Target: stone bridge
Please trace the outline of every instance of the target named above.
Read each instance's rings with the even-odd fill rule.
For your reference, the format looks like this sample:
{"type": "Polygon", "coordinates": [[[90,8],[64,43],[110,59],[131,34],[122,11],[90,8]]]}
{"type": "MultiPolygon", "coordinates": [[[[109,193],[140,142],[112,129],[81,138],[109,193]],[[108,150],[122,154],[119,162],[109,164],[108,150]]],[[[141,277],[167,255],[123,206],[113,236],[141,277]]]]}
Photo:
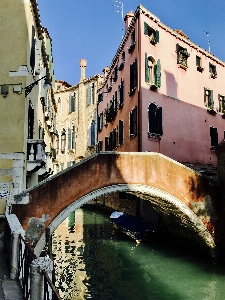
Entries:
{"type": "Polygon", "coordinates": [[[26,233],[27,238],[35,240],[38,248],[45,243],[45,229],[51,234],[57,227],[70,213],[89,201],[105,194],[121,191],[130,192],[151,203],[152,207],[163,217],[169,228],[176,228],[178,233],[184,231],[186,236],[211,248],[215,248],[217,225],[219,217],[218,198],[218,189],[209,178],[167,157],[157,153],[135,153],[104,152],[94,155],[55,175],[36,186],[16,196],[10,212],[17,216],[26,233]]]}

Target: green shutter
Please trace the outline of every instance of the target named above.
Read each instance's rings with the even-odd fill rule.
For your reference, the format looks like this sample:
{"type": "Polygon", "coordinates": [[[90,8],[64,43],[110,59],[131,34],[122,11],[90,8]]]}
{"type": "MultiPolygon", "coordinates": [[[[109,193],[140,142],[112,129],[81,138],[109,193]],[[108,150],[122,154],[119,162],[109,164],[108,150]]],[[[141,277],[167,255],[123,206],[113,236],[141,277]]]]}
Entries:
{"type": "Polygon", "coordinates": [[[73,112],[72,111],[72,95],[69,95],[69,113],[73,112]]]}
{"type": "Polygon", "coordinates": [[[212,110],[214,108],[214,104],[213,95],[213,90],[210,90],[209,102],[209,106],[212,110]]]}
{"type": "Polygon", "coordinates": [[[135,106],[132,112],[133,116],[133,131],[134,135],[137,135],[137,106],[135,106]]]}
{"type": "Polygon", "coordinates": [[[159,31],[157,30],[155,31],[154,42],[157,43],[159,42],[159,31]]]}
{"type": "Polygon", "coordinates": [[[149,82],[149,78],[148,65],[148,56],[146,52],[145,55],[145,76],[146,80],[145,78],[146,82],[150,83],[149,82]]]}
{"type": "Polygon", "coordinates": [[[160,59],[158,59],[157,63],[154,67],[155,79],[155,84],[157,88],[161,87],[161,68],[160,59]]]}
{"type": "Polygon", "coordinates": [[[68,150],[72,149],[71,148],[71,130],[72,129],[68,128],[68,150]]]}
{"type": "Polygon", "coordinates": [[[87,90],[87,105],[91,105],[91,86],[89,83],[87,90]]]}
{"type": "Polygon", "coordinates": [[[145,21],[144,23],[144,34],[147,35],[148,35],[148,25],[145,21]]]}
{"type": "Polygon", "coordinates": [[[74,93],[74,101],[73,106],[74,104],[73,111],[77,110],[76,109],[76,93],[74,93]]]}

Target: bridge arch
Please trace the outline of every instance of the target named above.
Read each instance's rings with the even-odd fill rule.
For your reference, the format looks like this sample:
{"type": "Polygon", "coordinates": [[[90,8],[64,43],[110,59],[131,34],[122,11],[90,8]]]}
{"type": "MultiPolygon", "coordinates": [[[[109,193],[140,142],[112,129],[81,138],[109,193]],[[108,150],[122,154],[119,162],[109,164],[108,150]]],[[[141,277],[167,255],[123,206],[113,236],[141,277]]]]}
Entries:
{"type": "Polygon", "coordinates": [[[74,210],[93,199],[112,192],[125,191],[133,193],[141,198],[150,202],[154,209],[162,215],[169,221],[175,222],[177,226],[183,227],[189,231],[190,237],[212,248],[215,246],[213,233],[216,217],[216,205],[217,193],[216,188],[211,185],[209,179],[177,162],[162,155],[157,153],[130,153],[104,152],[92,156],[56,175],[42,182],[37,186],[15,197],[16,204],[12,204],[12,213],[15,213],[26,231],[30,229],[31,220],[42,220],[42,225],[40,234],[38,238],[40,243],[44,238],[44,232],[47,227],[52,233],[57,226],[74,210]]]}

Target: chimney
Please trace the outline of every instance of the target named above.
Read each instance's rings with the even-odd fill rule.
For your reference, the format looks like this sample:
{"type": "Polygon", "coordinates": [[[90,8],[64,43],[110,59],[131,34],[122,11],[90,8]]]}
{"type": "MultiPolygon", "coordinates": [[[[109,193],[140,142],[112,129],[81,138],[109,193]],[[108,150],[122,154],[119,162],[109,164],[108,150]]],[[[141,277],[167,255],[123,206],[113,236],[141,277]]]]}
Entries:
{"type": "Polygon", "coordinates": [[[80,62],[81,76],[80,81],[84,80],[85,78],[85,73],[87,62],[87,60],[83,59],[81,59],[80,62]]]}
{"type": "Polygon", "coordinates": [[[125,23],[125,32],[126,32],[129,26],[131,21],[134,16],[134,14],[131,10],[129,13],[127,13],[124,19],[125,23]]]}
{"type": "Polygon", "coordinates": [[[104,78],[106,78],[110,70],[110,68],[108,66],[104,68],[102,72],[104,73],[104,78]]]}

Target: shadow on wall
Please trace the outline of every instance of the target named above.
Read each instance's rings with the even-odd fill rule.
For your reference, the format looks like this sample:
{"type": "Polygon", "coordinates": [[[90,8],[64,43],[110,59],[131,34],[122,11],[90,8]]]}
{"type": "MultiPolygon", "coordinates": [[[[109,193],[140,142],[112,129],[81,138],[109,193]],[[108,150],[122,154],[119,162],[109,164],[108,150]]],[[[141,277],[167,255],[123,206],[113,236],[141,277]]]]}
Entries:
{"type": "Polygon", "coordinates": [[[165,71],[166,81],[166,87],[167,95],[171,97],[177,98],[177,83],[173,74],[167,71],[165,71]]]}

